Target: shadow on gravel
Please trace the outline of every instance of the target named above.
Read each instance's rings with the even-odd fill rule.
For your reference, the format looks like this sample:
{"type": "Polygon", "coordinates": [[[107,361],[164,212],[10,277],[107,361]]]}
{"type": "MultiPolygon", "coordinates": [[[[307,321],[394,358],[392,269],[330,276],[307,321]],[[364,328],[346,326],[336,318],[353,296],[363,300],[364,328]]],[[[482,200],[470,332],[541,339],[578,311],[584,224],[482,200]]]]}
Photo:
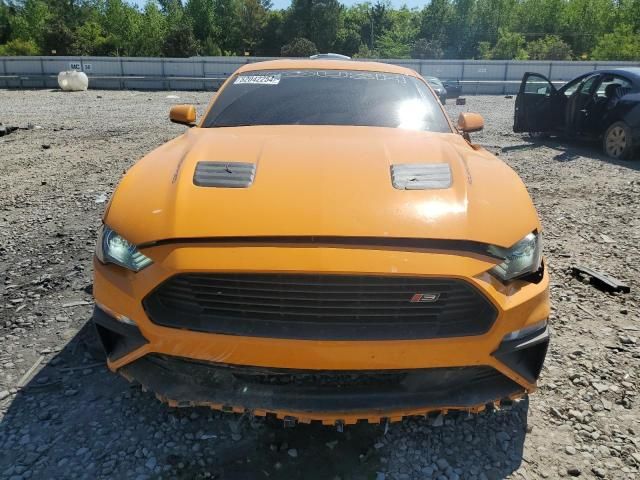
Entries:
{"type": "Polygon", "coordinates": [[[582,141],[571,139],[565,139],[556,137],[540,138],[522,137],[522,139],[525,143],[501,148],[503,152],[507,152],[529,150],[534,150],[543,147],[551,148],[560,152],[553,157],[555,161],[566,162],[577,160],[581,158],[588,158],[605,162],[634,170],[640,170],[640,152],[637,152],[635,160],[617,160],[609,157],[602,152],[601,144],[597,142],[582,141]]]}
{"type": "Polygon", "coordinates": [[[302,425],[285,429],[280,421],[214,412],[206,408],[169,408],[147,393],[107,370],[92,325],[87,323],[64,348],[55,355],[21,391],[3,402],[5,413],[0,423],[0,478],[20,479],[61,478],[129,478],[141,480],[154,478],[251,480],[256,479],[374,479],[383,471],[387,479],[463,478],[498,479],[507,477],[521,466],[527,423],[528,403],[524,400],[511,409],[472,416],[455,413],[443,418],[414,419],[390,425],[386,435],[383,426],[362,424],[345,428],[344,433],[319,425],[302,425]]]}

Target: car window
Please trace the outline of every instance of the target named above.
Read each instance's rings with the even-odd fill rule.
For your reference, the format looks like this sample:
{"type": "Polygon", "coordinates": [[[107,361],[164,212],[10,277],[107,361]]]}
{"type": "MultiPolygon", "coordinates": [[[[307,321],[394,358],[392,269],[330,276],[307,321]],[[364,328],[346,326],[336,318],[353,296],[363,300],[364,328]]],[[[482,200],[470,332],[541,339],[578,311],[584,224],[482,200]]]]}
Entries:
{"type": "Polygon", "coordinates": [[[603,77],[602,81],[598,87],[596,93],[598,97],[605,98],[606,96],[606,87],[612,84],[616,84],[620,86],[622,95],[632,89],[632,83],[628,80],[623,77],[616,75],[607,75],[603,77]]]}
{"type": "Polygon", "coordinates": [[[548,80],[541,76],[536,74],[534,75],[529,75],[525,83],[524,90],[524,94],[530,94],[547,95],[551,93],[552,89],[551,85],[548,80]]]}
{"type": "Polygon", "coordinates": [[[585,79],[587,77],[583,76],[576,79],[575,79],[564,86],[562,90],[564,94],[568,97],[572,95],[580,86],[585,79]]]}
{"type": "Polygon", "coordinates": [[[579,89],[579,93],[582,94],[590,94],[594,87],[596,82],[600,79],[600,75],[592,75],[584,80],[580,86],[579,89]]]}
{"type": "Polygon", "coordinates": [[[452,132],[449,124],[436,99],[423,81],[408,75],[366,71],[338,70],[282,70],[246,72],[235,76],[219,94],[203,123],[203,127],[208,128],[257,125],[341,125],[386,127],[441,132],[452,132]]]}

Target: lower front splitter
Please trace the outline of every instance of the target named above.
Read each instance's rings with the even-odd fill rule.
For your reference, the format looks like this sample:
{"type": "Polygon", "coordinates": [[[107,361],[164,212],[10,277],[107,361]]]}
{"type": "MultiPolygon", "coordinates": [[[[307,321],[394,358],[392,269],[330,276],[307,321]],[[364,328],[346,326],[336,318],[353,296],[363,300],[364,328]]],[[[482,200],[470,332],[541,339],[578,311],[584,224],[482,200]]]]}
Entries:
{"type": "Polygon", "coordinates": [[[119,371],[127,378],[138,382],[164,400],[178,406],[190,406],[205,405],[226,410],[272,413],[296,413],[306,418],[321,420],[327,416],[335,417],[341,415],[360,418],[383,417],[394,412],[448,410],[453,409],[472,410],[489,403],[525,394],[524,388],[491,367],[479,366],[402,370],[356,371],[320,371],[275,369],[218,364],[156,354],[150,354],[122,367],[119,371]]]}

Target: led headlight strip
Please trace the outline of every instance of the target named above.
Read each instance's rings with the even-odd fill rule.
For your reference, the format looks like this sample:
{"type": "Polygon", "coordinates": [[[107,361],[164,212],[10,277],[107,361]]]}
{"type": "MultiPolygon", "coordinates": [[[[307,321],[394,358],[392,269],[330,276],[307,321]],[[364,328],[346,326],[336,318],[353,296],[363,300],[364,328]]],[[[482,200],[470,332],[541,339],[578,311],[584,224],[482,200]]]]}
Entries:
{"type": "Polygon", "coordinates": [[[504,248],[496,246],[489,246],[488,251],[491,255],[505,259],[502,263],[492,268],[490,272],[503,281],[509,281],[537,271],[540,268],[542,260],[542,241],[541,234],[537,232],[532,232],[519,241],[510,248],[504,248]]]}
{"type": "Polygon", "coordinates": [[[140,252],[136,246],[125,239],[105,224],[99,229],[96,250],[96,257],[103,263],[112,263],[128,269],[137,272],[147,267],[153,263],[152,260],[140,252]]]}

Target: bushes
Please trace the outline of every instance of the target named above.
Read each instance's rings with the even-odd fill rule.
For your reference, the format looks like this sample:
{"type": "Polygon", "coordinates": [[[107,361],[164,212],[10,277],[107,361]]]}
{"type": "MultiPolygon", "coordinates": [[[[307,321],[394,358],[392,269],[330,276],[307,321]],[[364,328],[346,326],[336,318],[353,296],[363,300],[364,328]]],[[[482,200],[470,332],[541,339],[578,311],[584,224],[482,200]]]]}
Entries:
{"type": "Polygon", "coordinates": [[[315,44],[309,40],[300,36],[299,38],[294,38],[290,43],[283,46],[281,50],[281,56],[286,57],[308,57],[318,53],[318,51],[315,44]]]}
{"type": "Polygon", "coordinates": [[[0,56],[21,56],[36,55],[41,54],[38,47],[33,40],[28,40],[14,39],[3,45],[0,45],[0,56]]]}
{"type": "Polygon", "coordinates": [[[606,34],[599,40],[592,54],[593,60],[610,60],[629,61],[640,60],[640,31],[634,32],[630,25],[619,25],[612,33],[606,34]]]}
{"type": "Polygon", "coordinates": [[[528,57],[532,60],[571,60],[573,55],[571,48],[564,40],[555,35],[548,35],[543,38],[528,43],[527,46],[528,57]]]}

